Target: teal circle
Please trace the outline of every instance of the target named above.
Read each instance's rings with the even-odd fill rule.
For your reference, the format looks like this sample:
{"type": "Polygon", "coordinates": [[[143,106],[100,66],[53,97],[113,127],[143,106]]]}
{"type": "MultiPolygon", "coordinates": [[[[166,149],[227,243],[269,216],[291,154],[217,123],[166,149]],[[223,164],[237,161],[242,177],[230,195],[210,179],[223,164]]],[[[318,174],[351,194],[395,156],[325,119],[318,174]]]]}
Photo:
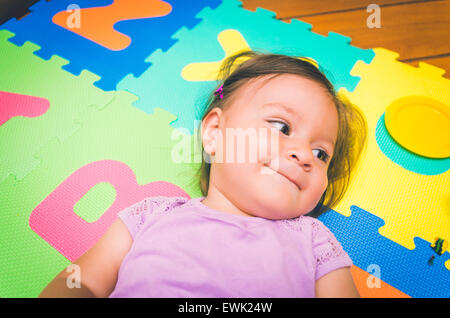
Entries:
{"type": "Polygon", "coordinates": [[[437,175],[446,172],[450,167],[450,157],[441,159],[427,158],[413,153],[404,148],[392,138],[385,125],[385,113],[383,113],[377,123],[375,136],[378,146],[385,156],[397,164],[406,169],[413,172],[425,175],[437,175]]]}

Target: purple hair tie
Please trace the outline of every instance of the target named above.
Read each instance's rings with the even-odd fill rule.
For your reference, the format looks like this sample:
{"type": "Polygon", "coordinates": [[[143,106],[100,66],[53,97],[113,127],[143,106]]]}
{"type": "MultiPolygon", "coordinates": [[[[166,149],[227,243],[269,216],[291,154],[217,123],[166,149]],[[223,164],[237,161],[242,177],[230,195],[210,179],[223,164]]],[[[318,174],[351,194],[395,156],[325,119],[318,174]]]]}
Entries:
{"type": "Polygon", "coordinates": [[[224,98],[223,97],[223,83],[215,92],[214,94],[215,96],[219,96],[220,99],[224,98]]]}

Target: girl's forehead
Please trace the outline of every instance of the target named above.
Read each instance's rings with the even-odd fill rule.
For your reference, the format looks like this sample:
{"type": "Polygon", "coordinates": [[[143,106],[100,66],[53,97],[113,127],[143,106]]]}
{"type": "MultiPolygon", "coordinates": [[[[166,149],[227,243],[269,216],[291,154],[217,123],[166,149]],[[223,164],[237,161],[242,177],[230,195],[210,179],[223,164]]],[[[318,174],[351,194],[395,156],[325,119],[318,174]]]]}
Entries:
{"type": "Polygon", "coordinates": [[[239,94],[233,102],[234,109],[228,114],[240,122],[267,115],[274,116],[280,115],[287,119],[300,123],[305,127],[305,123],[315,131],[321,131],[323,127],[327,127],[327,139],[335,139],[337,135],[338,117],[336,106],[333,100],[325,89],[318,83],[312,80],[295,75],[288,74],[284,74],[279,76],[270,78],[259,78],[253,81],[248,82],[246,86],[240,88],[239,94]]]}
{"type": "Polygon", "coordinates": [[[266,98],[283,99],[295,101],[307,96],[311,96],[326,97],[326,92],[322,85],[313,80],[296,75],[288,74],[285,74],[260,82],[259,88],[256,95],[261,98],[266,98]]]}
{"type": "Polygon", "coordinates": [[[288,74],[285,74],[274,77],[259,78],[250,81],[241,87],[237,92],[235,103],[240,105],[238,108],[242,111],[244,107],[250,111],[261,111],[269,106],[278,108],[299,114],[306,112],[314,112],[327,110],[327,112],[336,112],[336,108],[333,100],[324,87],[315,81],[296,75],[288,74]]]}

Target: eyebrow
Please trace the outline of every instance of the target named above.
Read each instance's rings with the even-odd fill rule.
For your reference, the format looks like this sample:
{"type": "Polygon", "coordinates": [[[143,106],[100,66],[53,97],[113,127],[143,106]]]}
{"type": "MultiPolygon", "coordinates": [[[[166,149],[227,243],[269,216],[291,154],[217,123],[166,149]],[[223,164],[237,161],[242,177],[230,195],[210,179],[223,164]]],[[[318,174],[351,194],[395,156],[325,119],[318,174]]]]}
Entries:
{"type": "MultiPolygon", "coordinates": [[[[300,121],[301,117],[301,116],[290,107],[286,106],[285,104],[274,102],[270,103],[267,103],[261,106],[261,108],[271,107],[274,108],[280,108],[284,110],[286,112],[293,116],[298,120],[300,121]]],[[[332,146],[332,147],[334,151],[335,141],[330,137],[326,138],[323,138],[323,140],[327,142],[332,146]]]]}

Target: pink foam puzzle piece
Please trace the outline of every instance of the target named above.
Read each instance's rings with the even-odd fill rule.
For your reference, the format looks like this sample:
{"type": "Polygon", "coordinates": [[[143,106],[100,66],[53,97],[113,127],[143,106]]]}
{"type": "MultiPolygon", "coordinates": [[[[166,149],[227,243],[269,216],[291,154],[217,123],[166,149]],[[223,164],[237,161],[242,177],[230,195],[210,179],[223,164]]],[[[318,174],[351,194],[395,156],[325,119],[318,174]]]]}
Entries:
{"type": "Polygon", "coordinates": [[[8,92],[0,91],[0,126],[7,122],[10,119],[17,116],[30,117],[37,117],[42,115],[48,111],[50,104],[48,100],[44,98],[40,97],[25,95],[8,92]]]}
{"type": "Polygon", "coordinates": [[[137,184],[136,177],[132,170],[124,163],[113,160],[101,160],[85,165],[77,170],[66,179],[32,211],[29,220],[30,228],[68,259],[73,262],[86,252],[89,248],[93,246],[115,220],[118,212],[148,197],[159,196],[173,197],[178,196],[190,198],[188,194],[179,187],[169,182],[161,181],[151,182],[144,185],[137,184]],[[116,191],[116,200],[102,216],[94,222],[88,223],[74,212],[74,206],[95,184],[107,182],[113,185],[116,191]]]}

